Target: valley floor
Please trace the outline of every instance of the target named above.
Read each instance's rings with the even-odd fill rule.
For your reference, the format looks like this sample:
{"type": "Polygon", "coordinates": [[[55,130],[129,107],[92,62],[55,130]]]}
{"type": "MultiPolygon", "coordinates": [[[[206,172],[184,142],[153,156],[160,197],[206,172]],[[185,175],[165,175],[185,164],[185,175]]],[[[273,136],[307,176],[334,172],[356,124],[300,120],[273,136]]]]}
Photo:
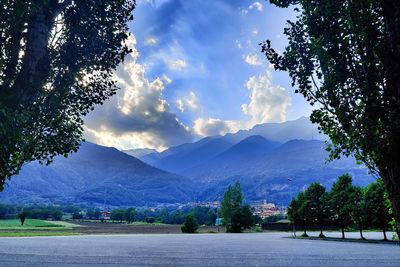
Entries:
{"type": "Polygon", "coordinates": [[[2,266],[353,266],[399,266],[400,258],[400,247],[396,245],[306,240],[288,238],[288,233],[250,233],[246,234],[176,234],[98,235],[52,237],[0,238],[0,261],[2,266]]]}

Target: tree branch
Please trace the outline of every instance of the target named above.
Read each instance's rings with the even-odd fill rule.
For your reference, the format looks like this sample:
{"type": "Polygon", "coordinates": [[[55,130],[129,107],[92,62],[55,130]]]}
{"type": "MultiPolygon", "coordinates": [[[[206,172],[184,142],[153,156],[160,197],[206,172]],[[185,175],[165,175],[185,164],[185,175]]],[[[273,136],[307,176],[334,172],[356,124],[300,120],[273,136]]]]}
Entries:
{"type": "Polygon", "coordinates": [[[64,0],[64,1],[60,3],[54,8],[53,13],[54,17],[56,17],[61,13],[64,11],[65,11],[66,8],[72,4],[74,0],[64,0]]]}

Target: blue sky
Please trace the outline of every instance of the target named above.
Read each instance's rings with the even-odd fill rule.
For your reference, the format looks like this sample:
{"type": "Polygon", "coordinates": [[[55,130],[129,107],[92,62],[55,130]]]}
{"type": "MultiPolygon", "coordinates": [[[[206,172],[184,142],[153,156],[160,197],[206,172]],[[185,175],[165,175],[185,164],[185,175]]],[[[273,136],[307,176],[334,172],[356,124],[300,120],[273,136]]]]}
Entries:
{"type": "Polygon", "coordinates": [[[85,119],[86,139],[100,144],[117,147],[122,149],[148,147],[161,150],[174,145],[195,140],[205,136],[225,133],[250,128],[257,124],[269,122],[280,122],[310,115],[311,109],[301,95],[294,94],[294,90],[286,73],[274,71],[260,51],[259,43],[269,38],[278,50],[283,51],[286,42],[283,32],[286,20],[294,18],[295,14],[291,9],[279,9],[264,1],[230,0],[139,0],[134,13],[134,20],[130,25],[132,35],[127,43],[135,50],[116,71],[116,77],[121,88],[118,94],[97,109],[85,119]]]}

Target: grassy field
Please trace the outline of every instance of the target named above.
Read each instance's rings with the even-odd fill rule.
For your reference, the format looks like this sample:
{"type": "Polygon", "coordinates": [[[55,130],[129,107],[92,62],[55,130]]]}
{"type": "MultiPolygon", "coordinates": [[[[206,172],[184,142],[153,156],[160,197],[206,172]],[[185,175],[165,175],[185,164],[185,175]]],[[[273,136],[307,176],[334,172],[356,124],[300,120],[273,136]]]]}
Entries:
{"type": "Polygon", "coordinates": [[[69,235],[78,234],[72,228],[78,226],[71,223],[59,221],[49,221],[34,219],[27,219],[22,227],[18,219],[11,219],[9,220],[0,220],[0,237],[11,236],[50,236],[69,235]]]}

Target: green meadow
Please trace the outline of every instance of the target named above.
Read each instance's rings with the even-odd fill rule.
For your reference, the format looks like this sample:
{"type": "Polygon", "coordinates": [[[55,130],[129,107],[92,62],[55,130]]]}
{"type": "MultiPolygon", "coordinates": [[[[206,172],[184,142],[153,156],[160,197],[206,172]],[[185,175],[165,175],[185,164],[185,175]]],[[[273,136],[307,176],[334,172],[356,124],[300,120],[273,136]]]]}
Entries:
{"type": "Polygon", "coordinates": [[[53,236],[68,235],[72,235],[77,234],[72,232],[72,228],[77,225],[66,222],[58,221],[48,221],[36,219],[27,219],[22,227],[18,219],[10,219],[8,220],[0,220],[0,237],[11,236],[53,236]]]}

